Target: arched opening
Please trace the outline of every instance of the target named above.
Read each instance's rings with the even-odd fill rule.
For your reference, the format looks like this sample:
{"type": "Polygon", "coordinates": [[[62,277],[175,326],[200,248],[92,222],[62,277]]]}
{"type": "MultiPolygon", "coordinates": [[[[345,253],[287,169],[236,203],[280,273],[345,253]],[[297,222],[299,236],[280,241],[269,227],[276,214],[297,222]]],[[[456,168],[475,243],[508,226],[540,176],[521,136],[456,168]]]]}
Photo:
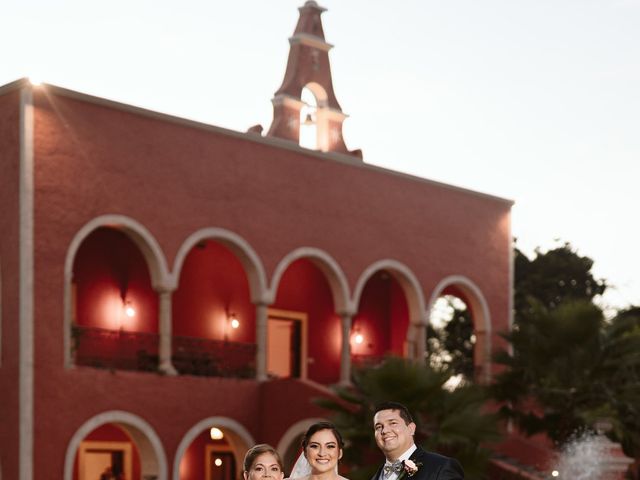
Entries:
{"type": "Polygon", "coordinates": [[[432,306],[429,318],[429,325],[427,331],[427,350],[429,363],[434,367],[446,367],[450,369],[453,375],[448,382],[448,387],[453,388],[465,382],[474,381],[474,355],[476,340],[474,329],[472,313],[460,292],[454,287],[448,287],[432,306]]]}
{"type": "Polygon", "coordinates": [[[230,419],[219,417],[214,417],[200,422],[187,433],[181,442],[176,455],[174,473],[174,477],[178,480],[236,480],[241,477],[243,457],[248,448],[253,444],[253,440],[243,427],[230,419]]]}
{"type": "Polygon", "coordinates": [[[65,458],[64,480],[94,480],[102,478],[119,479],[150,479],[167,480],[166,459],[159,440],[152,428],[141,419],[125,412],[114,411],[101,414],[87,421],[73,436],[68,446],[65,458]],[[110,471],[111,476],[107,476],[110,471]]]}
{"type": "Polygon", "coordinates": [[[450,366],[456,374],[450,386],[462,380],[483,383],[490,381],[491,375],[491,321],[487,303],[479,288],[467,278],[460,276],[453,276],[442,280],[434,290],[429,304],[430,324],[427,333],[428,356],[432,363],[444,363],[450,366]]]}
{"type": "Polygon", "coordinates": [[[303,147],[316,150],[319,147],[318,142],[318,101],[312,90],[307,85],[302,89],[301,96],[301,100],[303,104],[300,110],[299,144],[303,147]]]}
{"type": "Polygon", "coordinates": [[[365,366],[377,363],[386,355],[391,355],[405,357],[409,355],[407,340],[407,336],[409,325],[409,308],[405,293],[399,281],[388,271],[383,269],[377,271],[367,279],[361,294],[357,312],[352,321],[351,348],[352,362],[353,366],[365,366]]]}
{"type": "Polygon", "coordinates": [[[158,362],[158,297],[152,286],[148,265],[140,249],[123,231],[108,227],[98,227],[83,240],[77,251],[73,262],[71,285],[71,320],[72,348],[76,365],[100,368],[135,370],[156,370],[158,362]]]}
{"type": "Polygon", "coordinates": [[[74,470],[74,479],[80,480],[109,479],[127,479],[140,478],[141,468],[140,455],[138,449],[125,429],[115,424],[105,424],[90,432],[81,442],[76,459],[76,466],[74,470]]]}
{"type": "Polygon", "coordinates": [[[340,355],[342,338],[340,317],[335,313],[333,295],[330,284],[322,270],[311,259],[301,258],[291,263],[284,272],[278,284],[275,300],[268,313],[267,332],[267,374],[274,378],[306,378],[324,384],[336,383],[339,378],[340,368],[340,355]]]}
{"type": "Polygon", "coordinates": [[[213,240],[201,239],[187,254],[181,268],[178,289],[173,293],[172,311],[173,327],[172,364],[180,374],[207,376],[223,376],[249,378],[255,377],[255,355],[256,345],[255,308],[251,301],[249,283],[242,263],[229,248],[213,240]]]}

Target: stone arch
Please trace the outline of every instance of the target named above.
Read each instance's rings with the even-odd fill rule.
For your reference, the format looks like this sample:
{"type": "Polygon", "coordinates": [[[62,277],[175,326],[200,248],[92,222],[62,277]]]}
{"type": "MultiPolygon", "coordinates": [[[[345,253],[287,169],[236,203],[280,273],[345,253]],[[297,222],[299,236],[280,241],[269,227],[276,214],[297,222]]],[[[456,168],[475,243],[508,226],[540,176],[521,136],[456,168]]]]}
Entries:
{"type": "Polygon", "coordinates": [[[66,368],[71,366],[71,328],[73,264],[77,253],[84,240],[95,230],[100,227],[109,227],[120,230],[128,236],[140,250],[146,261],[150,274],[152,286],[156,291],[170,288],[171,281],[165,256],[155,238],[143,225],[127,216],[113,214],[96,217],[83,226],[76,234],[72,240],[67,251],[64,269],[64,310],[63,314],[64,350],[64,360],[66,368]]]}
{"type": "Polygon", "coordinates": [[[65,458],[63,480],[72,480],[75,457],[81,442],[93,429],[108,423],[113,423],[126,430],[135,442],[140,454],[142,477],[155,475],[158,480],[168,480],[167,459],[161,442],[155,430],[143,419],[129,412],[115,410],[101,413],[87,420],[73,435],[67,447],[65,458]]]}
{"type": "Polygon", "coordinates": [[[199,230],[190,235],[183,243],[179,249],[175,258],[172,279],[176,288],[179,284],[180,274],[186,258],[191,249],[203,240],[213,240],[219,242],[232,251],[238,258],[243,266],[248,279],[251,298],[253,303],[264,303],[267,290],[266,283],[266,277],[263,265],[257,254],[247,241],[235,233],[224,229],[212,227],[199,230]]]}
{"type": "Polygon", "coordinates": [[[315,98],[317,103],[317,107],[322,108],[327,107],[328,103],[328,96],[326,91],[323,86],[316,82],[310,82],[305,84],[303,88],[307,88],[313,94],[315,98]]]}
{"type": "Polygon", "coordinates": [[[376,262],[370,265],[360,276],[355,286],[351,304],[353,311],[357,310],[363,290],[367,282],[377,271],[384,270],[388,272],[398,281],[404,292],[409,308],[410,318],[411,322],[417,324],[422,323],[426,323],[424,315],[425,308],[425,304],[421,286],[417,278],[407,266],[393,259],[384,259],[376,262]]]}
{"type": "Polygon", "coordinates": [[[183,437],[178,446],[174,459],[172,478],[174,480],[180,480],[180,463],[188,447],[202,431],[209,428],[214,425],[226,429],[227,433],[231,433],[227,439],[233,451],[237,465],[242,465],[243,458],[244,454],[249,447],[255,444],[253,437],[244,426],[235,420],[227,417],[216,416],[203,419],[189,429],[183,437]]]}
{"type": "Polygon", "coordinates": [[[474,324],[474,330],[476,337],[476,345],[480,348],[476,348],[474,354],[474,365],[477,371],[476,378],[482,383],[490,382],[491,376],[491,366],[492,344],[491,339],[492,329],[492,325],[489,307],[487,302],[480,288],[472,281],[468,278],[462,275],[451,275],[441,280],[436,286],[432,292],[426,312],[427,319],[436,301],[447,287],[456,287],[463,293],[471,311],[474,324]]]}
{"type": "Polygon", "coordinates": [[[337,313],[344,313],[348,311],[349,307],[349,289],[346,277],[342,269],[336,261],[327,253],[319,249],[311,247],[301,247],[289,253],[279,262],[274,271],[268,293],[268,297],[269,303],[274,303],[276,296],[278,287],[281,279],[284,273],[291,264],[300,259],[306,259],[310,261],[323,273],[329,284],[331,289],[334,303],[334,307],[337,313]]]}
{"type": "Polygon", "coordinates": [[[411,347],[409,355],[415,358],[421,356],[424,349],[421,337],[421,333],[427,322],[425,315],[425,303],[422,288],[416,276],[405,264],[393,259],[384,259],[375,262],[365,269],[365,270],[360,276],[356,284],[351,302],[351,307],[353,312],[357,312],[363,290],[368,280],[377,272],[383,270],[388,272],[399,284],[403,290],[409,311],[409,328],[407,332],[407,342],[411,347]]]}
{"type": "Polygon", "coordinates": [[[310,426],[318,422],[325,421],[327,420],[323,418],[307,418],[299,421],[290,426],[281,437],[276,448],[282,459],[286,462],[285,458],[287,451],[291,448],[298,437],[305,433],[310,426]]]}

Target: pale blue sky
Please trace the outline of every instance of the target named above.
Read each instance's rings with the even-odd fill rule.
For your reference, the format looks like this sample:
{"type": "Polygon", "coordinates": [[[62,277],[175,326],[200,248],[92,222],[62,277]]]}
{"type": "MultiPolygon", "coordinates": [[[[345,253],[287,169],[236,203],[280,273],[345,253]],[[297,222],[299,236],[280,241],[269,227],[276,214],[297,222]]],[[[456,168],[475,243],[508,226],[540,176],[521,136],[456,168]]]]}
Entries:
{"type": "MultiPolygon", "coordinates": [[[[603,300],[610,305],[640,304],[640,240],[637,211],[640,204],[640,0],[327,0],[318,2],[329,10],[323,15],[326,40],[336,46],[331,53],[335,92],[348,118],[344,125],[348,148],[362,148],[366,162],[513,199],[513,231],[524,251],[555,246],[555,238],[571,242],[581,253],[595,259],[595,273],[616,286],[603,300]]],[[[271,117],[271,98],[283,79],[289,42],[303,0],[168,1],[164,0],[0,0],[0,85],[30,75],[67,88],[240,131],[258,122],[268,127],[271,117]]]]}

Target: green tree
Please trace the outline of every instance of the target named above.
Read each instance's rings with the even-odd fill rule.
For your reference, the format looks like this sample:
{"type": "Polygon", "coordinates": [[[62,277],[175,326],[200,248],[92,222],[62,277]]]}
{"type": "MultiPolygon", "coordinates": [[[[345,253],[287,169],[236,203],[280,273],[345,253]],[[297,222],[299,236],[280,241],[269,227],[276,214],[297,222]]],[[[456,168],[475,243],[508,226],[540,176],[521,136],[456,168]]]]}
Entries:
{"type": "Polygon", "coordinates": [[[640,317],[630,314],[620,314],[610,322],[605,321],[602,311],[592,303],[585,301],[561,304],[558,308],[551,309],[532,299],[528,308],[519,316],[517,324],[506,337],[512,344],[513,353],[501,352],[495,360],[507,368],[496,377],[492,390],[493,397],[504,404],[500,412],[516,421],[527,434],[544,432],[560,446],[577,432],[592,428],[597,420],[605,418],[612,423],[612,430],[608,433],[611,438],[621,442],[626,454],[637,457],[640,450],[640,416],[640,317]]]}
{"type": "Polygon", "coordinates": [[[513,353],[501,352],[496,357],[496,362],[505,366],[505,370],[496,377],[492,389],[494,398],[503,403],[502,412],[516,421],[527,434],[546,432],[552,440],[560,444],[564,442],[587,424],[587,414],[597,403],[595,396],[598,383],[602,380],[597,378],[597,367],[601,360],[600,334],[604,321],[602,312],[590,302],[568,303],[551,310],[533,299],[526,310],[519,317],[511,332],[504,337],[512,344],[513,353]]]}
{"type": "MultiPolygon", "coordinates": [[[[536,248],[534,258],[530,259],[514,245],[514,308],[516,326],[522,316],[530,314],[531,302],[537,302],[549,309],[553,309],[566,302],[585,301],[592,301],[594,297],[603,293],[607,287],[606,282],[595,278],[592,273],[593,260],[588,257],[579,255],[569,242],[546,251],[536,248]]],[[[427,340],[430,364],[435,365],[445,365],[468,380],[473,380],[474,327],[471,312],[463,305],[447,296],[451,312],[443,328],[428,327],[427,340]]]]}
{"type": "Polygon", "coordinates": [[[388,358],[378,367],[354,371],[352,387],[335,387],[338,400],[318,400],[319,404],[332,412],[332,418],[350,446],[345,451],[343,462],[349,467],[349,477],[353,480],[368,480],[373,475],[382,458],[375,444],[372,420],[375,405],[383,401],[393,400],[405,404],[413,414],[417,427],[415,441],[426,449],[452,455],[461,462],[467,474],[467,478],[482,479],[490,451],[485,448],[487,443],[498,439],[495,416],[487,413],[484,408],[486,398],[485,393],[479,386],[465,385],[451,391],[443,387],[451,375],[449,369],[438,370],[399,358],[388,358]]]}
{"type": "Polygon", "coordinates": [[[456,297],[447,295],[443,298],[447,305],[446,318],[441,319],[445,324],[437,329],[430,323],[427,329],[427,350],[429,354],[429,361],[432,366],[436,367],[443,365],[450,369],[455,375],[461,375],[466,381],[472,381],[474,377],[474,366],[473,357],[475,345],[474,326],[471,313],[465,304],[456,297]]]}
{"type": "Polygon", "coordinates": [[[631,458],[640,459],[640,307],[631,307],[618,313],[606,327],[604,334],[605,338],[605,354],[604,373],[608,378],[608,388],[605,392],[606,396],[604,400],[607,406],[608,417],[613,423],[609,436],[622,445],[624,453],[631,458]]]}
{"type": "Polygon", "coordinates": [[[580,256],[568,241],[561,246],[544,252],[539,248],[535,250],[535,257],[530,259],[514,245],[514,305],[516,316],[529,306],[529,300],[534,299],[546,307],[552,309],[563,303],[583,300],[592,301],[595,296],[603,294],[607,287],[606,282],[595,278],[591,271],[593,260],[585,256],[580,256]]]}

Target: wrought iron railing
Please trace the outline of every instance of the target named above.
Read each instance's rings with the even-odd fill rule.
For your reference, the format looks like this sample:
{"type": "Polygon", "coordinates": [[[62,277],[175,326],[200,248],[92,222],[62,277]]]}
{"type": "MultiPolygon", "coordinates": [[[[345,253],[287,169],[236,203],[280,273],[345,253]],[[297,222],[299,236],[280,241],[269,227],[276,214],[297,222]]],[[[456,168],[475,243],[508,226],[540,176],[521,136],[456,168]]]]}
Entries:
{"type": "Polygon", "coordinates": [[[159,335],[155,333],[134,332],[122,330],[114,330],[74,325],[72,329],[73,351],[76,365],[117,370],[158,371],[158,351],[159,335]]]}
{"type": "MultiPolygon", "coordinates": [[[[158,371],[159,363],[159,335],[155,333],[147,333],[105,329],[75,325],[72,329],[72,347],[76,365],[115,370],[158,371]]],[[[172,364],[179,374],[186,375],[244,378],[255,378],[255,366],[256,344],[251,344],[190,337],[173,336],[172,341],[172,364]]]]}
{"type": "Polygon", "coordinates": [[[255,378],[255,367],[256,345],[252,344],[191,337],[174,336],[172,343],[172,362],[175,369],[181,374],[204,376],[209,376],[243,378],[255,378]]]}
{"type": "Polygon", "coordinates": [[[384,360],[389,357],[383,355],[352,355],[351,360],[352,368],[372,368],[377,366],[384,362],[384,360]]]}

